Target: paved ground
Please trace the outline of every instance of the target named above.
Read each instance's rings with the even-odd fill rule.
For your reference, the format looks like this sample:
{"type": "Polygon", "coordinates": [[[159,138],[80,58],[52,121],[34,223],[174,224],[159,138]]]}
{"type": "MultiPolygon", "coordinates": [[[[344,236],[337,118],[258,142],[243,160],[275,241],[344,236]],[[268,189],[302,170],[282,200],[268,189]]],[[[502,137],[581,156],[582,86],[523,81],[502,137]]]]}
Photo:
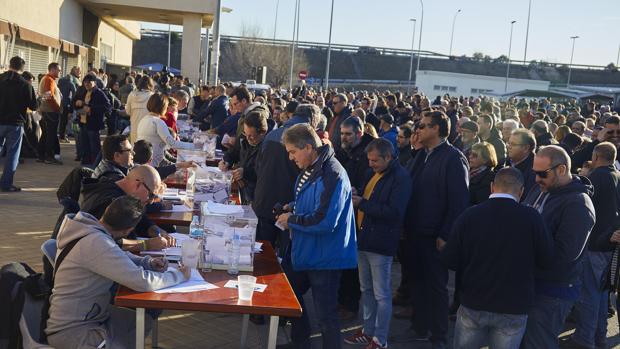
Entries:
{"type": "MultiPolygon", "coordinates": [[[[17,172],[15,184],[23,188],[23,193],[0,193],[0,266],[12,261],[21,261],[27,263],[37,270],[42,270],[40,246],[49,237],[58,217],[60,210],[55,194],[57,188],[66,175],[77,163],[72,161],[75,146],[63,144],[62,149],[64,165],[60,166],[37,163],[32,159],[26,159],[25,164],[20,165],[17,172]]],[[[239,344],[241,317],[236,315],[180,312],[166,312],[160,317],[160,334],[159,346],[165,348],[237,348],[239,344]]],[[[267,339],[266,326],[249,325],[248,346],[252,348],[264,348],[267,339]]],[[[620,347],[617,317],[609,321],[608,327],[610,348],[620,347]]],[[[409,321],[393,319],[391,326],[391,335],[406,331],[409,325],[409,321]]],[[[390,348],[430,348],[430,344],[404,344],[390,343],[390,348]]],[[[290,325],[279,331],[278,343],[287,343],[290,332],[290,325]]],[[[343,331],[358,329],[361,322],[357,319],[343,323],[343,331]]],[[[394,264],[394,284],[399,281],[399,265],[394,264]]],[[[320,348],[320,338],[314,336],[313,347],[320,348]]],[[[312,301],[306,297],[306,301],[309,305],[312,301]]]]}

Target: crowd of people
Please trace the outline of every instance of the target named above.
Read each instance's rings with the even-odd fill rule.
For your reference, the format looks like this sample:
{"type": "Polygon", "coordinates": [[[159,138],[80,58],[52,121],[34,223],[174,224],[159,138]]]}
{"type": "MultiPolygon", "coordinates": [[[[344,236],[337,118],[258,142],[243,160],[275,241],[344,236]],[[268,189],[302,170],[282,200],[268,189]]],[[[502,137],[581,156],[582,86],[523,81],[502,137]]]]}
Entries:
{"type": "Polygon", "coordinates": [[[106,89],[101,74],[94,70],[81,77],[78,67],[61,79],[58,64],[51,63],[36,92],[22,72],[23,60],[13,57],[10,70],[0,76],[0,143],[7,150],[1,191],[19,192],[13,181],[29,110],[42,114],[38,158],[48,164],[60,164],[58,143],[71,123],[76,141],[76,158],[85,166],[72,171],[58,191],[64,210],[55,231],[61,251],[71,239],[87,237],[80,254],[69,259],[57,273],[47,329],[50,343],[62,347],[102,341],[132,341],[131,335],[118,328],[118,321],[131,321],[131,315],[114,309],[102,295],[114,282],[142,290],[158,289],[188,278],[187,270],[165,270],[165,260],[129,257],[120,250],[161,249],[175,242],[167,235],[175,228],[154,225],[142,212],[161,209],[162,178],[195,164],[175,162],[175,149],[193,148],[193,144],[179,139],[176,127],[178,114],[186,114],[202,130],[218,135],[218,146],[226,152],[218,167],[232,173],[244,205],[251,205],[258,218],[257,239],[271,242],[282,261],[282,266],[303,309],[303,317],[292,319],[290,348],[310,348],[310,326],[304,295],[310,290],[324,348],[340,348],[343,342],[372,349],[388,347],[388,342],[430,342],[434,348],[480,348],[556,348],[568,317],[576,324],[576,332],[561,345],[588,348],[605,348],[610,295],[617,293],[620,232],[620,161],[620,118],[610,105],[566,100],[442,96],[431,98],[419,90],[409,96],[400,92],[316,90],[303,84],[292,90],[254,90],[228,84],[195,88],[188,80],[162,73],[152,77],[131,72],[123,80],[109,79],[106,89]],[[342,338],[340,320],[356,318],[362,312],[362,329],[342,338]],[[403,333],[389,333],[392,316],[411,318],[411,328],[403,333]],[[392,265],[396,258],[401,264],[401,286],[392,290],[392,265]],[[455,294],[451,301],[448,290],[449,270],[455,271],[455,294]],[[81,291],[81,308],[71,308],[69,296],[81,291]],[[449,319],[456,321],[453,342],[448,344],[449,319]],[[80,291],[67,287],[77,280],[90,280],[80,291]],[[404,310],[393,313],[393,304],[402,305],[404,310]],[[96,258],[105,253],[113,258],[96,258]]]}

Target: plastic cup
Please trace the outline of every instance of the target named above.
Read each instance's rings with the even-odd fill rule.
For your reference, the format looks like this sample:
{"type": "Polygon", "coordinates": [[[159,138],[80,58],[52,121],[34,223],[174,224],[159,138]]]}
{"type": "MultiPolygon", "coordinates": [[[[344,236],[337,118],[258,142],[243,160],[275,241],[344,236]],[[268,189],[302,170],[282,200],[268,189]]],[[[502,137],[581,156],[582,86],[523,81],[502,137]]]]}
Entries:
{"type": "Polygon", "coordinates": [[[249,275],[238,275],[238,296],[239,300],[251,301],[252,297],[256,283],[256,277],[249,275]]]}
{"type": "Polygon", "coordinates": [[[189,239],[183,241],[181,249],[182,255],[182,265],[192,268],[197,268],[198,262],[200,257],[199,244],[199,240],[189,239]]]}

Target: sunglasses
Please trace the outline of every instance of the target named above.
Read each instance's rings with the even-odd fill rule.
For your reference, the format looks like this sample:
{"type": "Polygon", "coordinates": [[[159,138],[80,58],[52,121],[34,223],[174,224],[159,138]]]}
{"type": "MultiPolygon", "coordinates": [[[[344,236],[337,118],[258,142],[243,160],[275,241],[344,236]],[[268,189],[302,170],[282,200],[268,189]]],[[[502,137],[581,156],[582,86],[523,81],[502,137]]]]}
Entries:
{"type": "Polygon", "coordinates": [[[537,176],[544,179],[548,177],[549,172],[550,172],[561,165],[560,164],[553,166],[547,170],[541,171],[533,171],[535,174],[537,176]]]}
{"type": "Polygon", "coordinates": [[[143,181],[140,181],[138,180],[139,183],[144,186],[148,193],[148,200],[152,200],[157,197],[157,196],[143,181]]]}

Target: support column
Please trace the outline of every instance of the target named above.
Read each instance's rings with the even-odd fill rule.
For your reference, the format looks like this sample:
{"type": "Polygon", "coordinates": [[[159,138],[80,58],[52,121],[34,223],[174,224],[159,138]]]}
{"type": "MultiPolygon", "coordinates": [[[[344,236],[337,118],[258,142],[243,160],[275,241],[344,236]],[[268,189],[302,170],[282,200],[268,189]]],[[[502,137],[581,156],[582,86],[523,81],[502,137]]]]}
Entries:
{"type": "Polygon", "coordinates": [[[181,67],[182,75],[189,78],[193,82],[197,83],[199,78],[201,42],[201,37],[202,17],[198,14],[185,14],[183,18],[183,34],[181,60],[181,67]]]}
{"type": "Polygon", "coordinates": [[[219,70],[220,43],[220,22],[221,16],[222,0],[217,0],[217,5],[214,16],[214,20],[212,25],[213,35],[213,44],[212,42],[213,50],[212,48],[210,63],[211,67],[209,75],[209,81],[210,85],[216,85],[218,80],[219,70]]]}
{"type": "Polygon", "coordinates": [[[209,28],[206,28],[205,36],[202,40],[202,61],[201,72],[202,84],[204,85],[208,84],[209,68],[209,61],[210,45],[209,38],[210,32],[209,28]]]}

